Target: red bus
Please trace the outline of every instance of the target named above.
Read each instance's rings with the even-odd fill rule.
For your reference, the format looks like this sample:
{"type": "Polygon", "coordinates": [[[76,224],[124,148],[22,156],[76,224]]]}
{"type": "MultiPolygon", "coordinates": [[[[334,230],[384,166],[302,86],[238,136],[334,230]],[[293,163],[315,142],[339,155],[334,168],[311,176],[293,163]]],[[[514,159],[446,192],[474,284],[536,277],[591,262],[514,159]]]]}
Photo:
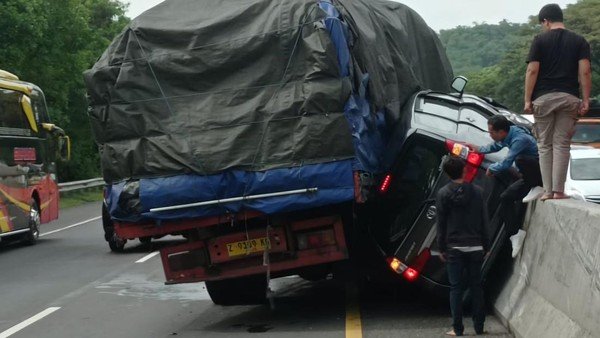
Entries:
{"type": "Polygon", "coordinates": [[[41,89],[33,84],[21,81],[13,74],[0,70],[0,240],[23,239],[30,244],[34,244],[39,236],[39,225],[58,218],[59,198],[56,174],[58,159],[68,159],[70,154],[70,140],[63,130],[52,124],[49,117],[44,95],[41,89]]]}

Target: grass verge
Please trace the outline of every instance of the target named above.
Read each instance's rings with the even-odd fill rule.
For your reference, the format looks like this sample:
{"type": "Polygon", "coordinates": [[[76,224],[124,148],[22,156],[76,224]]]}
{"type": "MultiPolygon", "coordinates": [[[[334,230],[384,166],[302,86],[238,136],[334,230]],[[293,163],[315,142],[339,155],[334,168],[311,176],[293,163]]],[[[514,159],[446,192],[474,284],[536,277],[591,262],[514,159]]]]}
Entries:
{"type": "Polygon", "coordinates": [[[64,209],[79,206],[86,203],[94,202],[98,202],[103,200],[102,189],[92,189],[88,190],[68,192],[61,195],[60,202],[60,209],[64,209]]]}

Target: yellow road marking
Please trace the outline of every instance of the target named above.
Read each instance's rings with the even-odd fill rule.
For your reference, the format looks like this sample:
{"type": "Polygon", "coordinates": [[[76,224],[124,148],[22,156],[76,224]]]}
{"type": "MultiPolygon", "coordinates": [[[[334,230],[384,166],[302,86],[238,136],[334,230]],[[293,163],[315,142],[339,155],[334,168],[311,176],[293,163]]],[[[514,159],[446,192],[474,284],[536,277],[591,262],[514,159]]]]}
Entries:
{"type": "Polygon", "coordinates": [[[359,295],[357,286],[351,282],[346,285],[346,331],[345,338],[362,338],[362,327],[360,311],[358,296],[359,295]]]}

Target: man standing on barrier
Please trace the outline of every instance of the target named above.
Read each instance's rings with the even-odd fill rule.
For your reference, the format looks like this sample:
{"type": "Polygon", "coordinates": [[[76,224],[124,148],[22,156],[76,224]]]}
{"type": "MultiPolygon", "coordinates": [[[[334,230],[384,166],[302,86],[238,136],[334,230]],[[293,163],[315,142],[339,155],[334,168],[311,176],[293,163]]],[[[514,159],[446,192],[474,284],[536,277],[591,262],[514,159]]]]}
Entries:
{"type": "Polygon", "coordinates": [[[566,29],[563,23],[563,12],[557,4],[548,4],[540,10],[538,18],[544,32],[534,37],[527,60],[528,64],[525,82],[524,113],[534,113],[536,135],[539,143],[540,164],[544,190],[542,200],[569,198],[564,192],[564,188],[570,156],[570,145],[578,117],[588,113],[590,102],[591,80],[591,53],[589,43],[581,36],[566,29]],[[581,90],[581,100],[578,98],[581,90]]]}

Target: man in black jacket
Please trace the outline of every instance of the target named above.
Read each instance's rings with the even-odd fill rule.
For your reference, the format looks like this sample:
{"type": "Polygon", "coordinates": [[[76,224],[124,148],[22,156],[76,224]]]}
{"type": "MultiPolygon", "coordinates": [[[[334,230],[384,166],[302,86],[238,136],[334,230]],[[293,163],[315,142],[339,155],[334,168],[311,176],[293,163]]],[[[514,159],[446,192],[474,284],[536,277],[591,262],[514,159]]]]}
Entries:
{"type": "Polygon", "coordinates": [[[437,228],[437,238],[442,260],[446,261],[449,280],[451,285],[450,298],[450,304],[453,320],[453,329],[445,334],[453,336],[462,336],[464,331],[462,305],[463,294],[465,290],[462,281],[463,271],[467,274],[473,302],[473,317],[474,329],[477,334],[482,334],[485,318],[481,270],[483,261],[489,250],[489,241],[487,233],[487,209],[483,197],[481,188],[464,181],[464,172],[465,164],[462,159],[455,157],[448,157],[443,164],[443,171],[453,180],[437,192],[436,206],[438,211],[437,228]]]}

